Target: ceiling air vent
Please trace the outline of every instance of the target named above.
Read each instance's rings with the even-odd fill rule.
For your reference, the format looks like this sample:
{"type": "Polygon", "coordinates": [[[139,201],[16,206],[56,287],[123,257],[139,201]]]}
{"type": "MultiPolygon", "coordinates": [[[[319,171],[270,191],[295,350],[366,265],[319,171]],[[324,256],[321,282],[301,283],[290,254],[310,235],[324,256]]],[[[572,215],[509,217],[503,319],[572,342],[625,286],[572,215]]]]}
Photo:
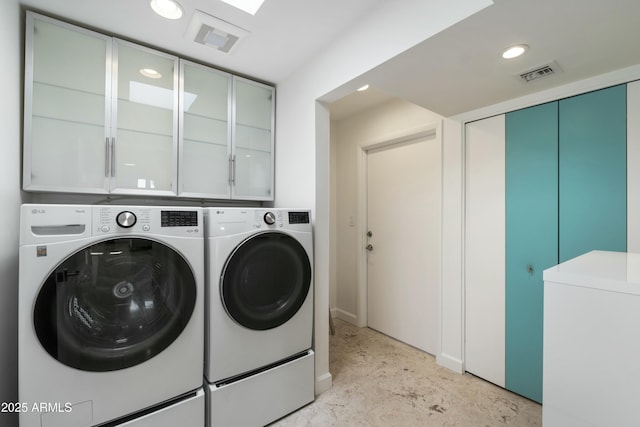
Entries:
{"type": "Polygon", "coordinates": [[[219,29],[203,24],[193,41],[215,48],[227,54],[239,39],[239,37],[235,35],[219,29]]]}
{"type": "Polygon", "coordinates": [[[542,66],[536,67],[536,68],[519,74],[519,77],[527,83],[536,80],[548,77],[562,71],[556,62],[552,60],[552,62],[542,66]]]}
{"type": "Polygon", "coordinates": [[[228,22],[207,14],[201,11],[196,10],[193,15],[186,33],[187,37],[198,43],[211,47],[221,52],[228,53],[234,47],[240,39],[249,35],[249,31],[228,22]]]}

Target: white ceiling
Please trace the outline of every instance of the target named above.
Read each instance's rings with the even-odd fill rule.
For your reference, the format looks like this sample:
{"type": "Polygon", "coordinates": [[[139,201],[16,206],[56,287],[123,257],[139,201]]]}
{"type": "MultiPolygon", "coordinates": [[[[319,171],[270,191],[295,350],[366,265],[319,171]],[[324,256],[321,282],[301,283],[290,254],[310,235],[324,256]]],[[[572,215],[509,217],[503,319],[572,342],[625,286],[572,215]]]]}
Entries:
{"type": "Polygon", "coordinates": [[[25,7],[72,22],[175,53],[182,57],[190,58],[273,84],[280,82],[329,44],[351,24],[383,0],[324,0],[320,1],[300,0],[267,0],[255,15],[250,15],[219,0],[178,0],[185,12],[183,18],[176,20],[169,20],[156,15],[149,6],[149,0],[19,0],[25,7]],[[190,22],[197,10],[249,31],[249,35],[241,39],[229,53],[222,53],[210,47],[194,42],[188,33],[190,22]]]}
{"type": "Polygon", "coordinates": [[[371,84],[391,94],[418,104],[445,116],[449,116],[631,66],[640,63],[640,0],[494,0],[495,4],[451,27],[407,51],[370,73],[371,84]],[[554,60],[563,72],[529,83],[523,83],[518,75],[554,60]],[[529,45],[529,51],[522,57],[507,61],[499,57],[504,47],[522,43],[529,45]]]}
{"type": "MultiPolygon", "coordinates": [[[[494,0],[494,4],[434,36],[367,73],[365,77],[376,90],[367,95],[355,94],[335,103],[331,113],[343,117],[393,97],[405,99],[445,116],[453,115],[640,63],[640,0],[494,0]],[[526,85],[516,75],[554,59],[563,72],[526,85]],[[508,62],[499,58],[503,47],[516,43],[526,43],[531,47],[525,56],[508,62]]],[[[267,0],[254,17],[217,0],[181,0],[186,16],[178,21],[164,20],[151,11],[146,0],[19,0],[25,7],[162,49],[224,69],[275,84],[283,81],[320,51],[339,41],[339,37],[373,8],[390,1],[401,7],[403,0],[267,0]],[[250,31],[228,55],[191,41],[185,34],[196,9],[250,31]]]]}

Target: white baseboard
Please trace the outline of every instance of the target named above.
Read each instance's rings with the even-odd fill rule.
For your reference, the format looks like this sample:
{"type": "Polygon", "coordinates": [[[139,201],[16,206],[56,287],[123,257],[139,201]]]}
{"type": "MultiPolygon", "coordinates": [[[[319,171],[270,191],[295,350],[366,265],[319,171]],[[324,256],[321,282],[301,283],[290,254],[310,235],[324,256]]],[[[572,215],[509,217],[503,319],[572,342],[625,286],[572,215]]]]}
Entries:
{"type": "Polygon", "coordinates": [[[323,374],[316,377],[315,386],[315,395],[317,396],[326,391],[330,389],[332,385],[332,377],[331,373],[327,372],[323,374]]]}
{"type": "Polygon", "coordinates": [[[331,309],[332,317],[337,318],[343,320],[356,326],[358,325],[358,322],[357,315],[338,308],[331,309]]]}
{"type": "Polygon", "coordinates": [[[459,374],[464,373],[464,366],[463,361],[459,359],[443,353],[436,356],[436,363],[441,366],[445,367],[459,374]]]}

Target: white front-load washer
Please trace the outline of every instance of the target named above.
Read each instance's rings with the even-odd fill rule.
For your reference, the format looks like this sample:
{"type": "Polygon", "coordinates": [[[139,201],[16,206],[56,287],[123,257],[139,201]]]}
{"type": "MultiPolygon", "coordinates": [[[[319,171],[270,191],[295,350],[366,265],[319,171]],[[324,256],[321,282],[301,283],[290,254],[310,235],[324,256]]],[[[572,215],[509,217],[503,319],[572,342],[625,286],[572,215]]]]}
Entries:
{"type": "Polygon", "coordinates": [[[204,318],[204,266],[203,209],[187,207],[25,204],[21,208],[19,267],[18,372],[21,427],[86,427],[98,425],[127,426],[176,425],[171,420],[180,420],[181,427],[202,427],[205,419],[204,395],[202,391],[204,318]]]}
{"type": "Polygon", "coordinates": [[[309,210],[246,208],[205,208],[206,245],[207,327],[205,350],[205,376],[208,382],[209,407],[207,411],[210,426],[258,426],[267,424],[314,400],[314,354],[312,350],[313,320],[313,248],[312,227],[309,210]]]}

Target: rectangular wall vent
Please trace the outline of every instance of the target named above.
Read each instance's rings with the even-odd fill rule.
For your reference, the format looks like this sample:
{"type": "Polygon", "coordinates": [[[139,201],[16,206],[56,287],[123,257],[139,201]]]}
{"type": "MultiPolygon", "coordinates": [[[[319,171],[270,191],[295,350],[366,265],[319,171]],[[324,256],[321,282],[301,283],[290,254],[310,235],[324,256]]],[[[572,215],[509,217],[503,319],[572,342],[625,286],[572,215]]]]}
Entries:
{"type": "Polygon", "coordinates": [[[519,77],[527,83],[536,80],[548,77],[553,75],[557,73],[562,71],[555,61],[552,62],[528,71],[519,74],[519,77]]]}

